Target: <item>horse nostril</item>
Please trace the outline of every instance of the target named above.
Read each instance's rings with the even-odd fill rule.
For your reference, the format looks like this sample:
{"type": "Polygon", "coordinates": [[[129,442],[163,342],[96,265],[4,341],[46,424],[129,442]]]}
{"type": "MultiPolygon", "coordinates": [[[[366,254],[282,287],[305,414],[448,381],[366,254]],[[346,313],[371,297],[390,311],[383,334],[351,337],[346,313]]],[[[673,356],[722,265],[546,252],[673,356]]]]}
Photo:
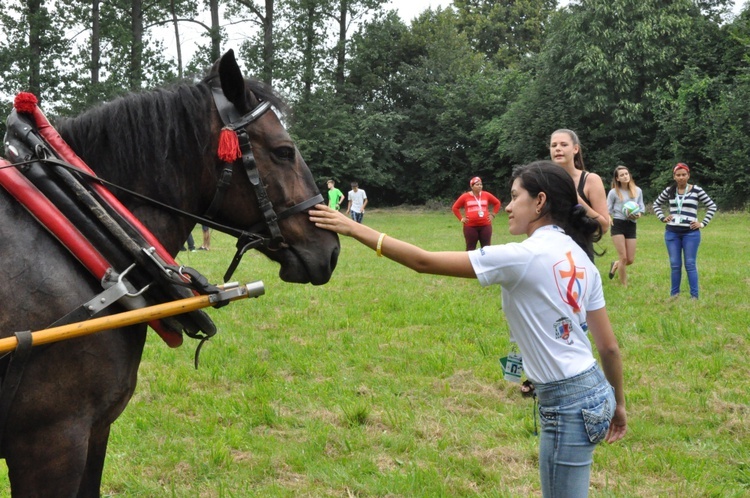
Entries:
{"type": "Polygon", "coordinates": [[[332,252],[331,257],[330,266],[332,272],[335,268],[336,268],[338,259],[340,252],[340,248],[337,248],[332,252]]]}

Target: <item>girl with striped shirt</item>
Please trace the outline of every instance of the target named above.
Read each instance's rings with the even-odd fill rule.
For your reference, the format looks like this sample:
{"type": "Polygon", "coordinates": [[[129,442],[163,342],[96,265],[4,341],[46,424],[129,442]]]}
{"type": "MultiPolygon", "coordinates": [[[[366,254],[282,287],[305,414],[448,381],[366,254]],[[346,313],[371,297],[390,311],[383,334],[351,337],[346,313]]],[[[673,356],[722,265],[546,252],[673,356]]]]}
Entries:
{"type": "Polygon", "coordinates": [[[690,176],[690,169],[685,163],[678,163],[673,169],[674,182],[658,196],[653,205],[654,212],[659,219],[667,224],[665,232],[665,242],[669,256],[671,271],[671,296],[679,296],[682,273],[682,261],[684,253],[684,263],[690,289],[691,298],[695,299],[699,298],[697,263],[697,254],[701,239],[700,231],[710,222],[717,209],[716,205],[701,187],[688,183],[690,176]],[[702,221],[698,222],[698,209],[700,203],[706,207],[706,212],[702,221]],[[669,211],[666,216],[661,208],[668,204],[669,211]]]}

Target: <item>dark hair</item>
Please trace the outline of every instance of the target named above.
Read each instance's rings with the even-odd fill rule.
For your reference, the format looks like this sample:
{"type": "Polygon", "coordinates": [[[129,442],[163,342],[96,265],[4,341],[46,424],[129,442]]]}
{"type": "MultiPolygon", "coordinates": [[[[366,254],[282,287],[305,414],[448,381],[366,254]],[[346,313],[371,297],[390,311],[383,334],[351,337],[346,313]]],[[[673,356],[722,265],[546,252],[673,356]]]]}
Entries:
{"type": "Polygon", "coordinates": [[[523,188],[528,191],[530,196],[534,198],[541,192],[546,193],[546,201],[539,215],[540,218],[549,215],[555,224],[559,226],[582,248],[592,261],[595,254],[602,255],[594,250],[594,243],[599,241],[602,236],[602,230],[600,224],[595,220],[587,216],[585,208],[578,203],[578,198],[574,182],[567,172],[551,161],[538,161],[517,167],[513,171],[511,181],[519,179],[523,188]]]}
{"type": "Polygon", "coordinates": [[[558,129],[553,132],[550,137],[555,134],[560,133],[565,133],[569,135],[574,145],[578,145],[579,150],[574,156],[573,160],[575,168],[582,171],[586,171],[583,158],[582,151],[583,147],[577,135],[574,131],[567,129],[558,129]]]}

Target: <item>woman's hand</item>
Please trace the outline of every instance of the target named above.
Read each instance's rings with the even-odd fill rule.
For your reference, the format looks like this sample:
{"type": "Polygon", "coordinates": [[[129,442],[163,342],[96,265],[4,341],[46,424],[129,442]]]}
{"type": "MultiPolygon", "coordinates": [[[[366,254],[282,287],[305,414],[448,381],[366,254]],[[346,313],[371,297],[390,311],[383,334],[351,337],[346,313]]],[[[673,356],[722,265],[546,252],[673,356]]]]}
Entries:
{"type": "Polygon", "coordinates": [[[604,440],[609,443],[613,443],[623,438],[627,431],[627,420],[625,408],[626,407],[618,405],[615,410],[615,412],[610,424],[608,432],[604,440]]]}
{"type": "Polygon", "coordinates": [[[330,209],[329,207],[322,204],[318,204],[308,212],[309,218],[317,227],[335,232],[347,236],[351,236],[353,228],[358,225],[355,221],[338,211],[330,209]]]}

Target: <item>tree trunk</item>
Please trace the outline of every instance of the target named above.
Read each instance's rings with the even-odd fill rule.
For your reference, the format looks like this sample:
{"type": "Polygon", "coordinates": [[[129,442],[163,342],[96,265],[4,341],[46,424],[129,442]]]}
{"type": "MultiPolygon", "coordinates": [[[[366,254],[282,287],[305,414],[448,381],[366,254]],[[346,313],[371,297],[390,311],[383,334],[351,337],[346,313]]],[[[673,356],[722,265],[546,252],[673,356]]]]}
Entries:
{"type": "Polygon", "coordinates": [[[179,26],[177,18],[176,8],[175,4],[175,0],[170,0],[170,7],[172,19],[175,35],[175,43],[177,55],[177,62],[178,78],[181,79],[183,78],[183,67],[181,45],[179,26]]]}
{"type": "Polygon", "coordinates": [[[141,89],[143,75],[142,74],[143,40],[143,9],[142,0],[131,0],[131,17],[132,23],[131,27],[132,33],[129,83],[131,91],[136,91],[141,89]]]}
{"type": "Polygon", "coordinates": [[[342,90],[344,83],[344,72],[346,49],[347,14],[348,8],[348,0],[340,0],[339,21],[339,38],[337,48],[337,61],[335,71],[335,82],[337,90],[342,90]]]}
{"type": "Polygon", "coordinates": [[[271,87],[273,80],[274,58],[274,50],[275,50],[273,37],[274,19],[274,0],[265,0],[265,15],[263,24],[264,32],[263,37],[264,41],[263,50],[263,81],[271,87]]]}
{"type": "Polygon", "coordinates": [[[210,0],[209,5],[211,17],[211,30],[210,34],[211,38],[211,61],[217,61],[221,56],[221,38],[219,12],[219,0],[210,0]]]}
{"type": "Polygon", "coordinates": [[[100,82],[100,20],[100,0],[92,0],[91,20],[92,22],[91,47],[91,62],[90,72],[91,84],[95,87],[100,82]]]}
{"type": "Polygon", "coordinates": [[[303,48],[303,96],[302,101],[308,101],[311,94],[314,76],[315,60],[314,54],[315,52],[315,25],[316,5],[312,2],[307,2],[307,13],[305,21],[305,45],[303,48]]]}
{"type": "Polygon", "coordinates": [[[29,71],[28,90],[35,95],[40,95],[41,83],[41,54],[42,50],[41,43],[42,34],[44,29],[41,0],[28,0],[28,7],[29,37],[29,71]]]}

